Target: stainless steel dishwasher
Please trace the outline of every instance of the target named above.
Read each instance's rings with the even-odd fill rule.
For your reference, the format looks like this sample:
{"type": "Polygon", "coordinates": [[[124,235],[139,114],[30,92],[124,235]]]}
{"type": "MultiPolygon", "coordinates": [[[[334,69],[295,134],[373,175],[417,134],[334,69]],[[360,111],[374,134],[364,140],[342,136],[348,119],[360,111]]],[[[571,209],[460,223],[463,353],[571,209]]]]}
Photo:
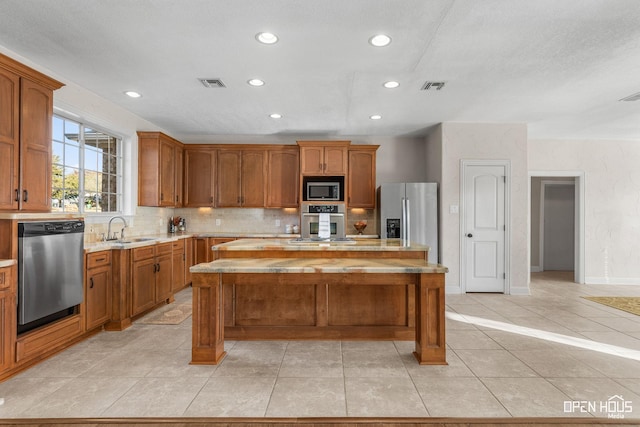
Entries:
{"type": "Polygon", "coordinates": [[[63,220],[65,221],[18,222],[18,333],[27,331],[72,314],[76,306],[83,301],[84,222],[80,220],[63,220]]]}

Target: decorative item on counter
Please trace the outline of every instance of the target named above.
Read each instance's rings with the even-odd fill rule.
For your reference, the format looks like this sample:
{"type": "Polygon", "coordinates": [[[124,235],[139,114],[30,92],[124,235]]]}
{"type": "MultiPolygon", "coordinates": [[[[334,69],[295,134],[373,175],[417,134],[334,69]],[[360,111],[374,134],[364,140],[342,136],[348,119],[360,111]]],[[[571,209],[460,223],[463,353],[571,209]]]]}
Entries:
{"type": "Polygon", "coordinates": [[[293,233],[295,234],[299,234],[300,230],[299,225],[295,224],[294,224],[292,228],[293,233]]]}
{"type": "Polygon", "coordinates": [[[365,228],[366,228],[367,224],[367,220],[360,220],[354,223],[354,227],[358,232],[359,235],[362,235],[365,228]]]}
{"type": "Polygon", "coordinates": [[[288,234],[292,234],[293,232],[293,225],[291,224],[286,224],[285,227],[285,233],[288,234]]]}
{"type": "Polygon", "coordinates": [[[186,219],[184,218],[179,218],[178,229],[178,231],[183,232],[187,231],[186,230],[186,219]]]}
{"type": "Polygon", "coordinates": [[[169,227],[168,232],[171,233],[175,233],[180,220],[180,217],[170,217],[169,222],[169,227]]]}

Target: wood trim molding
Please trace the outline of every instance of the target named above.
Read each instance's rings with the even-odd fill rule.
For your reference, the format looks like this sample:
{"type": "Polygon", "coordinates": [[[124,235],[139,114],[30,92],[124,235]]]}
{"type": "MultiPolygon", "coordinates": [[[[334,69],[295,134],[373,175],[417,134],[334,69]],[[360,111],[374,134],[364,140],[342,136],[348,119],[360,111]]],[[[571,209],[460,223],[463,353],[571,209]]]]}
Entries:
{"type": "Polygon", "coordinates": [[[31,80],[52,90],[56,90],[64,86],[64,83],[58,81],[17,61],[5,55],[0,53],[0,67],[10,71],[31,80]]]}

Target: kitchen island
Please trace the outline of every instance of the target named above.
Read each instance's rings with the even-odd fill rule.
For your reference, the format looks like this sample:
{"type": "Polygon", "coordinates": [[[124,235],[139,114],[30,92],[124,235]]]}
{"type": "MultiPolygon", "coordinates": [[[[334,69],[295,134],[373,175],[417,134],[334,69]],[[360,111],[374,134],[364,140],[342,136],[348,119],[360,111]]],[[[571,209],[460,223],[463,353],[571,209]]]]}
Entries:
{"type": "Polygon", "coordinates": [[[405,247],[400,241],[367,239],[349,243],[293,243],[285,239],[245,239],[214,246],[215,260],[192,267],[193,281],[193,327],[192,363],[217,363],[224,356],[223,343],[224,337],[232,339],[322,339],[416,340],[416,356],[421,363],[446,364],[444,336],[444,275],[446,267],[428,263],[428,247],[416,245],[405,247]]]}

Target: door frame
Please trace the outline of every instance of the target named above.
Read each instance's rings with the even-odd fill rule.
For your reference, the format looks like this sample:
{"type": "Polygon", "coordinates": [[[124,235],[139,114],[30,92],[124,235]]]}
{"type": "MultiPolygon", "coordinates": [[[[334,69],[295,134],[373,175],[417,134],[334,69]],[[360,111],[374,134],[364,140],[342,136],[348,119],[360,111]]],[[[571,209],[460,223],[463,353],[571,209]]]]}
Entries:
{"type": "MultiPolygon", "coordinates": [[[[574,259],[574,282],[581,284],[585,284],[585,186],[585,175],[584,171],[529,171],[529,178],[528,182],[529,192],[528,227],[528,251],[529,253],[528,258],[530,261],[531,243],[531,201],[531,178],[536,177],[544,178],[545,177],[573,177],[575,188],[575,217],[574,246],[575,250],[574,259]]],[[[531,263],[528,261],[529,278],[531,271],[531,263]]],[[[543,263],[542,259],[539,263],[543,263]]]]}
{"type": "Polygon", "coordinates": [[[467,171],[467,166],[497,166],[504,167],[505,174],[504,199],[504,218],[505,222],[504,245],[504,260],[505,276],[503,294],[510,294],[510,265],[511,259],[510,255],[511,205],[510,201],[511,177],[511,160],[497,160],[462,159],[460,162],[460,191],[459,196],[460,200],[459,223],[460,283],[460,292],[466,294],[466,279],[467,263],[465,245],[468,240],[465,235],[465,227],[464,216],[466,212],[465,199],[465,186],[467,171]]]}
{"type": "MultiPolygon", "coordinates": [[[[576,190],[575,177],[573,181],[541,180],[540,197],[540,207],[539,230],[539,265],[540,271],[544,271],[544,250],[545,212],[545,195],[547,186],[566,185],[574,186],[574,204],[577,204],[576,195],[576,190]]],[[[574,246],[576,242],[575,236],[576,230],[575,222],[573,231],[574,241],[574,246]]],[[[573,264],[574,272],[576,267],[575,262],[575,245],[574,248],[574,260],[573,264]]],[[[574,221],[576,215],[577,207],[574,207],[574,221]]]]}

